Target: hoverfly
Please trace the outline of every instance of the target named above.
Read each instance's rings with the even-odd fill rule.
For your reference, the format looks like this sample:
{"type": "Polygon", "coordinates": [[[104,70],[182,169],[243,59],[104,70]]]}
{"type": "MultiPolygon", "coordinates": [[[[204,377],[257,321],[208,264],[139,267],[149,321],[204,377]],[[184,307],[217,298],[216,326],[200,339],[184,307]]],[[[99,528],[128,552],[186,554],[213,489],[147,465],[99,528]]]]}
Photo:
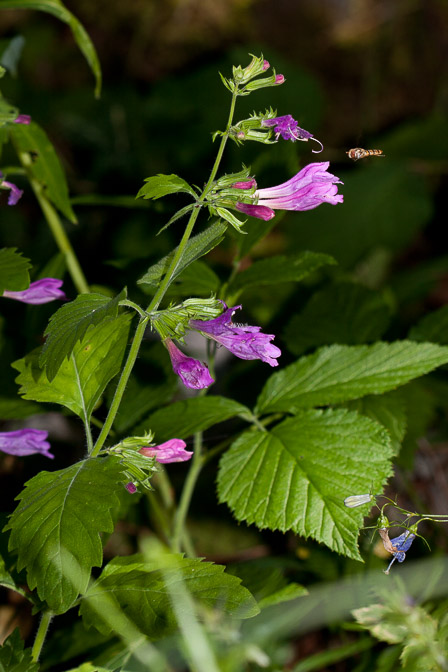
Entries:
{"type": "Polygon", "coordinates": [[[370,156],[380,156],[384,157],[383,150],[375,149],[370,149],[368,150],[360,148],[353,148],[346,152],[349,158],[355,161],[370,156]]]}

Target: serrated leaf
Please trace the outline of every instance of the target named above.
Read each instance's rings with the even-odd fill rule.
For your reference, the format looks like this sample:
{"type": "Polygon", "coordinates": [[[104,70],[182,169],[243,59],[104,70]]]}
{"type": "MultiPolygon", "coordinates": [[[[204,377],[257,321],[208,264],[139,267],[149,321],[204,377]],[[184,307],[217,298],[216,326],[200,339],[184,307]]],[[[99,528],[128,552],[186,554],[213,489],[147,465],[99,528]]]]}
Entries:
{"type": "Polygon", "coordinates": [[[153,413],[145,422],[141,424],[141,429],[150,429],[154,432],[157,442],[161,442],[170,438],[186,438],[196,432],[203,431],[218,423],[238,415],[251,417],[251,412],[247,407],[233,400],[218,396],[210,396],[206,397],[196,397],[174,403],[153,413]]]}
{"type": "Polygon", "coordinates": [[[105,320],[116,317],[118,313],[119,303],[126,295],[125,289],[113,299],[101,294],[92,293],[79,295],[74,301],[64,305],[53,314],[45,331],[46,341],[42,349],[40,360],[40,365],[45,366],[47,375],[50,382],[55,376],[65,358],[69,358],[77,342],[82,340],[90,326],[99,324],[105,320]]]}
{"type": "Polygon", "coordinates": [[[77,44],[87,61],[96,79],[95,96],[99,97],[101,90],[101,69],[97,54],[90,38],[80,22],[72,13],[68,11],[60,0],[0,0],[0,9],[26,9],[39,10],[51,14],[69,26],[72,32],[77,44]]]}
{"type": "Polygon", "coordinates": [[[330,409],[325,411],[309,410],[283,422],[268,432],[245,432],[221,458],[218,479],[219,501],[227,503],[237,519],[256,524],[260,528],[285,531],[291,530],[305,537],[311,537],[340,553],[360,561],[356,540],[366,511],[345,508],[343,501],[348,495],[372,491],[379,492],[392,471],[391,460],[393,453],[387,432],[377,423],[354,412],[330,409]]]}
{"type": "Polygon", "coordinates": [[[38,672],[39,668],[39,664],[32,661],[32,649],[28,648],[24,649],[24,641],[22,640],[18,627],[6,639],[0,649],[0,672],[38,672]]]}
{"type": "Polygon", "coordinates": [[[184,192],[188,193],[196,199],[197,195],[195,191],[185,180],[174,174],[167,175],[163,174],[159,174],[156,176],[150,177],[145,179],[145,185],[138,191],[137,198],[142,197],[146,199],[157,199],[173,193],[184,192]]]}
{"type": "Polygon", "coordinates": [[[157,233],[157,235],[159,235],[173,223],[184,216],[189,212],[194,209],[195,205],[196,204],[191,204],[189,205],[184,207],[177,211],[170,219],[157,233]]]}
{"type": "Polygon", "coordinates": [[[418,342],[431,342],[445,345],[448,344],[448,306],[446,305],[424,317],[409,331],[409,339],[418,342]]]}
{"type": "MultiPolygon", "coordinates": [[[[171,283],[188,266],[195,261],[206,254],[219,244],[223,239],[227,226],[223,222],[219,221],[214,223],[204,231],[191,238],[186,245],[184,253],[171,279],[171,283]]],[[[147,272],[136,283],[140,285],[147,285],[151,287],[157,287],[160,279],[165,275],[178,248],[175,248],[171,253],[149,268],[147,272]]]]}
{"type": "Polygon", "coordinates": [[[18,571],[26,567],[29,589],[37,588],[38,595],[55,613],[60,614],[68,610],[76,598],[87,589],[92,567],[102,565],[102,554],[101,533],[114,531],[111,511],[119,509],[119,499],[116,492],[122,479],[120,461],[109,458],[89,458],[67,468],[52,473],[41,472],[29,481],[18,497],[20,503],[12,515],[6,528],[11,530],[9,549],[18,553],[18,571]]]}
{"type": "Polygon", "coordinates": [[[43,402],[51,402],[63,405],[78,415],[87,423],[95,406],[109,381],[119,372],[122,360],[127,344],[131,315],[121,315],[114,319],[89,328],[83,340],[74,347],[70,360],[64,361],[54,379],[50,382],[46,374],[39,366],[39,350],[34,351],[24,358],[11,364],[20,374],[15,381],[22,386],[18,392],[26,399],[43,402]]]}
{"type": "Polygon", "coordinates": [[[15,248],[2,248],[0,251],[0,295],[6,290],[11,291],[20,291],[28,288],[30,283],[30,279],[28,271],[31,267],[29,260],[21,256],[21,253],[17,252],[15,248]]]}
{"type": "Polygon", "coordinates": [[[390,321],[390,306],[381,294],[360,285],[345,282],[335,284],[315,293],[302,311],[294,316],[286,327],[285,336],[288,348],[293,354],[299,355],[306,349],[334,343],[352,345],[360,344],[378,340],[385,333],[390,321]]]}
{"type": "Polygon", "coordinates": [[[229,293],[237,296],[247,287],[273,284],[285,282],[296,282],[302,280],[317,269],[324,265],[333,265],[337,263],[333,258],[328,255],[311,252],[303,252],[299,254],[288,256],[284,255],[280,255],[254,262],[251,266],[237,275],[231,284],[229,289],[229,293]]]}
{"type": "Polygon", "coordinates": [[[55,150],[46,133],[36,122],[32,122],[28,125],[22,124],[13,124],[10,129],[11,137],[18,151],[30,154],[32,159],[29,169],[33,177],[39,182],[48,198],[59,211],[73,223],[78,222],[70,204],[68,187],[64,171],[55,150]]]}
{"type": "Polygon", "coordinates": [[[87,625],[95,627],[105,634],[112,632],[120,632],[121,624],[126,621],[153,640],[166,636],[177,629],[177,622],[171,602],[179,591],[180,595],[186,590],[201,604],[210,608],[218,608],[226,613],[239,618],[249,618],[257,614],[259,610],[254,599],[247,589],[242,586],[239,578],[224,573],[225,567],[196,559],[185,558],[179,555],[164,555],[160,561],[146,560],[142,554],[113,559],[104,569],[101,576],[88,590],[81,603],[80,612],[87,625]]]}
{"type": "Polygon", "coordinates": [[[380,395],[370,395],[344,404],[349,410],[353,410],[378,422],[386,428],[391,438],[394,454],[398,454],[407,429],[407,419],[405,395],[403,394],[403,390],[397,390],[380,395]]]}
{"type": "Polygon", "coordinates": [[[264,387],[258,400],[257,412],[285,411],[293,413],[300,408],[338,403],[363,397],[369,394],[379,394],[396,388],[448,362],[448,348],[429,343],[420,344],[405,340],[391,343],[380,342],[373,345],[355,346],[336,345],[319,349],[315,354],[303,358],[270,377],[264,387]]]}

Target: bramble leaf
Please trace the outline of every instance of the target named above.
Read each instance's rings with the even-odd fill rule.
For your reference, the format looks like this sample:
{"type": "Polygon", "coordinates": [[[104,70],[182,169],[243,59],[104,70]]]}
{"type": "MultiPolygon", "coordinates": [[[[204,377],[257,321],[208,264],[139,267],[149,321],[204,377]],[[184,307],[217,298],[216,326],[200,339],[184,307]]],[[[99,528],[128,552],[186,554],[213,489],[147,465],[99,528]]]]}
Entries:
{"type": "Polygon", "coordinates": [[[244,432],[221,458],[218,480],[219,501],[227,503],[237,519],[256,524],[260,528],[284,531],[291,530],[305,537],[311,537],[339,553],[361,561],[356,541],[366,511],[347,509],[343,502],[347,495],[372,491],[379,492],[392,471],[391,460],[393,453],[388,433],[377,423],[352,411],[330,409],[325,411],[315,410],[302,411],[296,417],[285,420],[270,431],[244,432]]]}
{"type": "Polygon", "coordinates": [[[50,381],[55,377],[65,358],[69,358],[77,342],[82,340],[90,326],[97,325],[106,320],[115,318],[118,314],[119,302],[126,297],[126,289],[112,299],[101,294],[92,293],[79,295],[75,300],[62,306],[53,314],[45,331],[46,341],[42,349],[40,360],[40,365],[45,367],[47,376],[50,381]]]}
{"type": "Polygon", "coordinates": [[[90,328],[81,342],[76,345],[69,360],[64,361],[54,379],[50,383],[46,374],[39,366],[39,350],[34,351],[24,358],[13,363],[12,367],[21,372],[15,381],[22,386],[19,391],[23,398],[36,401],[57,403],[67,407],[82,418],[85,424],[89,421],[92,412],[107,384],[119,371],[127,343],[129,327],[132,316],[125,314],[90,328]]]}
{"type": "Polygon", "coordinates": [[[116,492],[122,479],[120,461],[108,458],[88,458],[68,468],[51,473],[43,471],[27,482],[25,489],[19,494],[20,503],[12,515],[6,528],[11,530],[9,550],[18,552],[18,571],[26,567],[29,589],[36,588],[40,598],[56,613],[61,614],[68,610],[78,595],[87,589],[92,567],[102,565],[102,555],[101,532],[113,532],[112,510],[119,508],[119,499],[116,492]]]}
{"type": "Polygon", "coordinates": [[[174,174],[167,175],[163,174],[159,174],[156,176],[150,177],[145,179],[145,185],[142,186],[138,193],[136,198],[142,197],[146,199],[157,199],[173,193],[184,192],[188,193],[196,199],[197,195],[196,191],[184,180],[178,176],[174,174]]]}
{"type": "Polygon", "coordinates": [[[77,219],[70,204],[68,187],[65,174],[55,150],[45,131],[34,121],[28,125],[20,124],[13,124],[9,130],[12,139],[19,152],[30,154],[32,158],[29,169],[33,177],[42,186],[43,192],[58,210],[73,223],[77,223],[77,219]]]}
{"type": "Polygon", "coordinates": [[[24,642],[20,635],[19,629],[17,627],[6,639],[0,649],[0,672],[38,672],[39,668],[39,663],[32,661],[32,648],[24,648],[24,642]]]}
{"type": "Polygon", "coordinates": [[[241,585],[241,579],[223,572],[225,567],[196,559],[185,558],[180,555],[166,554],[159,560],[146,560],[143,554],[115,558],[104,569],[99,579],[90,586],[81,603],[80,612],[87,625],[96,627],[101,633],[122,632],[130,627],[143,633],[153,640],[163,637],[176,630],[178,626],[176,616],[172,604],[178,594],[182,596],[185,590],[202,605],[211,608],[217,607],[228,614],[242,619],[251,617],[257,614],[259,610],[254,599],[248,590],[241,585]]]}
{"type": "Polygon", "coordinates": [[[51,14],[69,26],[72,32],[77,44],[87,61],[96,79],[95,96],[98,98],[101,92],[101,69],[97,54],[90,38],[82,25],[74,15],[66,9],[60,0],[0,0],[0,9],[26,9],[39,10],[51,14]]]}
{"type": "Polygon", "coordinates": [[[0,295],[6,290],[11,291],[20,291],[28,288],[30,284],[30,279],[28,269],[31,268],[31,264],[27,258],[21,256],[21,253],[17,252],[15,248],[2,248],[0,251],[0,295]]]}
{"type": "Polygon", "coordinates": [[[258,399],[257,412],[285,411],[293,413],[300,408],[332,404],[359,398],[369,394],[379,394],[396,388],[448,362],[448,348],[429,343],[417,343],[404,340],[391,343],[379,342],[372,345],[350,346],[336,345],[321,348],[314,354],[300,359],[269,378],[258,399]]]}

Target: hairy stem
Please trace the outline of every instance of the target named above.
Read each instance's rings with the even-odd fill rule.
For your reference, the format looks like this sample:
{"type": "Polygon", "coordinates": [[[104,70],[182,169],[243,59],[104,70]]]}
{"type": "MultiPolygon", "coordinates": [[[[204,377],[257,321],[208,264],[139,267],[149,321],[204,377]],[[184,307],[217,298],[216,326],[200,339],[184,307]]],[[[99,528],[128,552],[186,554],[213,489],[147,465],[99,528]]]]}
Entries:
{"type": "Polygon", "coordinates": [[[34,643],[32,649],[32,658],[33,662],[37,662],[39,658],[42,649],[47,633],[53,614],[51,611],[44,611],[36,635],[34,643]]]}

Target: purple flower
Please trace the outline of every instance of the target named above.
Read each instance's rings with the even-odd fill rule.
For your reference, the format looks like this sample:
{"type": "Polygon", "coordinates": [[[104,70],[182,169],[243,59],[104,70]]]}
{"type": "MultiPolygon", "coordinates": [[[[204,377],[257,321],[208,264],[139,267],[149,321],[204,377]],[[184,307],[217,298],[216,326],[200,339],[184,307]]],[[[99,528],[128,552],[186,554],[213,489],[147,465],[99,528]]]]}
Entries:
{"type": "Polygon", "coordinates": [[[232,188],[242,189],[243,190],[247,190],[252,189],[252,188],[257,186],[256,180],[253,178],[248,179],[250,180],[237,182],[233,184],[232,183],[232,188]]]}
{"type": "Polygon", "coordinates": [[[54,456],[49,452],[50,448],[50,443],[46,440],[49,432],[35,429],[23,429],[9,432],[0,432],[0,451],[14,456],[22,457],[36,453],[40,453],[53,460],[54,456]]]}
{"type": "Polygon", "coordinates": [[[269,207],[243,203],[238,201],[235,205],[237,210],[245,214],[267,221],[275,217],[275,211],[269,207]]]}
{"type": "Polygon", "coordinates": [[[14,121],[14,123],[29,125],[31,121],[31,116],[24,114],[20,114],[14,121]]]}
{"type": "Polygon", "coordinates": [[[395,538],[390,540],[393,547],[397,549],[397,551],[393,553],[393,558],[390,563],[385,573],[388,575],[392,564],[396,560],[401,563],[405,560],[406,555],[406,551],[408,551],[416,535],[407,531],[395,538]]]}
{"type": "Polygon", "coordinates": [[[62,287],[63,281],[55,278],[44,278],[31,283],[28,289],[20,291],[4,291],[3,296],[29,304],[38,305],[50,302],[57,299],[65,299],[67,298],[64,292],[58,288],[62,287]]]}
{"type": "Polygon", "coordinates": [[[225,307],[225,311],[218,317],[208,321],[196,320],[190,320],[190,326],[216,341],[225,347],[237,357],[248,360],[259,359],[269,364],[273,367],[278,365],[276,358],[281,355],[280,349],[269,342],[276,336],[267,334],[260,333],[261,327],[255,326],[250,326],[236,325],[232,323],[232,317],[236,310],[241,308],[241,306],[236,306],[232,308],[225,307]]]}
{"type": "Polygon", "coordinates": [[[187,451],[185,450],[186,444],[183,440],[177,439],[171,439],[157,446],[143,446],[138,452],[147,457],[155,457],[158,462],[163,464],[177,462],[183,462],[191,459],[193,452],[187,451]]]}
{"type": "Polygon", "coordinates": [[[132,482],[128,482],[125,486],[126,490],[131,494],[135,494],[137,492],[137,488],[135,484],[132,482]]]}
{"type": "Polygon", "coordinates": [[[184,385],[191,389],[204,389],[211,385],[214,381],[211,377],[207,366],[198,360],[189,357],[179,350],[170,339],[166,339],[164,343],[168,350],[171,360],[174,372],[180,377],[184,385]]]}
{"type": "Polygon", "coordinates": [[[285,78],[283,74],[278,74],[280,75],[276,75],[275,79],[275,83],[278,84],[283,84],[285,80],[285,78]]]}
{"type": "Polygon", "coordinates": [[[236,203],[236,208],[240,211],[262,219],[267,219],[264,209],[259,212],[258,208],[279,209],[297,211],[303,211],[313,209],[324,203],[335,205],[343,202],[343,195],[338,193],[338,184],[343,184],[337,177],[328,172],[329,162],[310,163],[286,183],[270,188],[258,189],[253,195],[258,198],[257,204],[236,203]]]}
{"type": "Polygon", "coordinates": [[[263,71],[265,71],[270,68],[270,63],[265,59],[263,63],[263,71]]]}
{"type": "Polygon", "coordinates": [[[307,141],[311,139],[317,142],[321,148],[320,150],[312,150],[313,153],[320,153],[323,149],[323,145],[312,134],[298,126],[298,122],[290,115],[286,115],[274,118],[262,120],[261,125],[264,127],[275,127],[274,129],[277,139],[280,135],[285,140],[290,140],[293,142],[297,140],[302,141],[307,141]]]}
{"type": "Polygon", "coordinates": [[[8,205],[12,206],[17,204],[17,203],[23,194],[23,190],[21,190],[14,184],[10,182],[3,179],[3,175],[0,170],[0,186],[6,188],[10,190],[8,201],[8,205]]]}

